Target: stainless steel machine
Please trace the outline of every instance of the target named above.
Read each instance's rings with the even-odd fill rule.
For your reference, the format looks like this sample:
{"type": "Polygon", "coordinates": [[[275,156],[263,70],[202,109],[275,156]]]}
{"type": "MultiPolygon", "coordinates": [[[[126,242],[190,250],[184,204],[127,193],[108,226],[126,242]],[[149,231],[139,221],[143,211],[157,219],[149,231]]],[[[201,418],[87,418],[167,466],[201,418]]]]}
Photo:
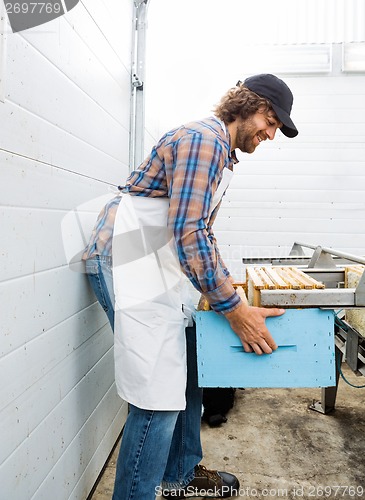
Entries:
{"type": "MultiPolygon", "coordinates": [[[[257,257],[243,258],[243,262],[246,266],[250,265],[277,266],[294,266],[301,270],[309,276],[324,283],[325,289],[264,289],[260,290],[261,305],[268,307],[301,308],[317,308],[334,310],[336,315],[335,328],[336,378],[336,386],[322,388],[321,401],[313,401],[309,408],[324,414],[334,411],[339,379],[342,374],[341,365],[344,360],[354,373],[365,376],[365,336],[346,320],[346,312],[350,310],[363,310],[364,324],[365,328],[365,267],[355,287],[351,288],[345,286],[345,270],[350,264],[365,265],[365,258],[324,247],[295,242],[288,256],[284,257],[257,257]],[[314,250],[311,255],[306,255],[304,249],[314,250]]],[[[365,387],[360,384],[355,387],[365,387]]]]}

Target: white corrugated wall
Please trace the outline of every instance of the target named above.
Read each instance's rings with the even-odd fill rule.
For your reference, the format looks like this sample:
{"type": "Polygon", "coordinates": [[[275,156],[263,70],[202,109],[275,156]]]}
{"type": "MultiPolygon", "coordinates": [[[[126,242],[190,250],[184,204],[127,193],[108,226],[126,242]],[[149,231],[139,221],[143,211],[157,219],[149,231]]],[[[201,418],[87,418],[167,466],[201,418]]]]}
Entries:
{"type": "Polygon", "coordinates": [[[235,276],[242,277],[242,257],[287,255],[294,241],[330,247],[358,255],[365,255],[365,234],[363,230],[365,219],[365,75],[345,76],[285,77],[295,96],[295,121],[300,132],[296,139],[287,139],[279,132],[276,141],[263,143],[253,155],[239,155],[240,163],[236,166],[234,179],[227,193],[215,226],[215,230],[222,252],[235,276]]]}
{"type": "MultiPolygon", "coordinates": [[[[365,5],[364,0],[279,0],[275,2],[264,0],[260,4],[260,12],[271,25],[271,29],[260,34],[260,43],[288,44],[307,43],[334,43],[360,41],[364,41],[365,5]]],[[[245,43],[256,39],[258,24],[252,22],[244,31],[243,36],[245,43]]]]}
{"type": "Polygon", "coordinates": [[[110,184],[117,185],[128,173],[131,50],[133,1],[103,0],[83,0],[68,14],[42,26],[13,35],[5,22],[5,48],[1,66],[0,118],[2,125],[0,149],[0,218],[1,222],[0,265],[0,380],[0,497],[13,500],[86,499],[124,423],[127,407],[116,394],[113,369],[113,337],[105,315],[97,303],[84,274],[70,270],[67,253],[83,243],[82,239],[74,245],[73,223],[86,216],[88,226],[94,222],[95,214],[88,204],[90,200],[106,194],[110,184]]]}
{"type": "Polygon", "coordinates": [[[242,258],[287,255],[295,241],[318,244],[358,255],[365,255],[365,235],[363,231],[365,220],[365,82],[365,2],[361,0],[314,0],[269,2],[265,0],[261,7],[266,19],[271,19],[272,30],[261,32],[253,52],[254,31],[243,36],[252,45],[243,45],[242,79],[253,73],[274,72],[288,83],[294,94],[293,118],[300,132],[296,139],[287,139],[279,132],[275,141],[262,144],[253,155],[238,155],[241,162],[236,168],[234,180],[226,196],[215,227],[221,250],[233,273],[239,280],[243,278],[242,258]],[[342,55],[354,42],[359,42],[358,46],[362,52],[361,71],[347,72],[342,55]]]}

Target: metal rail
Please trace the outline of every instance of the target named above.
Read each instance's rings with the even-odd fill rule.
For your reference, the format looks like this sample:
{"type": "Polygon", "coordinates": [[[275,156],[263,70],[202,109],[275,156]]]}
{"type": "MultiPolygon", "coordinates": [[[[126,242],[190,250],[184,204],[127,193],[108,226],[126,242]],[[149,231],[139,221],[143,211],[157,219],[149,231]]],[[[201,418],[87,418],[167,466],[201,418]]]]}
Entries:
{"type": "Polygon", "coordinates": [[[292,251],[293,253],[299,247],[303,248],[303,247],[312,249],[316,251],[321,251],[326,253],[330,255],[336,256],[354,262],[365,265],[365,258],[344,252],[338,251],[331,248],[324,247],[317,245],[317,246],[299,242],[295,242],[293,246],[292,251]]]}

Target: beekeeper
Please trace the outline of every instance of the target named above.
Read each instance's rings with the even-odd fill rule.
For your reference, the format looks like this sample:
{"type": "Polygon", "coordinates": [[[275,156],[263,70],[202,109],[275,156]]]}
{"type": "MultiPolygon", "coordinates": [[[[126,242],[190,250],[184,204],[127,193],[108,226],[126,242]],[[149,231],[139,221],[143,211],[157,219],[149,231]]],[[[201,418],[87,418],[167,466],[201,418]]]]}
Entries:
{"type": "Polygon", "coordinates": [[[252,154],[263,140],[273,140],[278,128],[288,137],[295,137],[298,132],[290,116],[293,100],[292,92],[283,81],[270,73],[253,76],[229,90],[216,107],[213,116],[178,127],[163,135],[144,162],[128,177],[119,194],[106,205],[100,214],[84,256],[90,281],[114,328],[115,376],[119,395],[129,403],[130,410],[125,426],[117,466],[113,500],[154,500],[158,492],[165,498],[185,498],[185,493],[194,492],[196,497],[213,488],[216,497],[238,495],[239,481],[230,473],[209,470],[200,464],[202,457],[200,438],[201,392],[197,384],[194,329],[188,327],[192,306],[189,297],[189,286],[204,295],[213,310],[225,316],[246,350],[261,354],[270,353],[278,347],[265,325],[265,317],[283,314],[283,310],[251,307],[243,302],[232,285],[233,280],[220,255],[212,228],[223,196],[233,175],[236,160],[235,149],[252,154]]]}

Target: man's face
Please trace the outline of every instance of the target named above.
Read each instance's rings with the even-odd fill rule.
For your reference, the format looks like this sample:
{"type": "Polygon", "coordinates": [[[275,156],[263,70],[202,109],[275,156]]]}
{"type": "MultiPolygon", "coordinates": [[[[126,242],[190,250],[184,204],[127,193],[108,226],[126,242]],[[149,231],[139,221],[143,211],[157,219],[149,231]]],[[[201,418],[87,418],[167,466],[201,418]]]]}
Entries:
{"type": "Polygon", "coordinates": [[[279,122],[274,112],[271,110],[267,112],[264,111],[258,112],[246,119],[237,121],[236,147],[243,152],[249,153],[253,153],[261,141],[268,139],[273,140],[275,136],[276,130],[282,126],[282,122],[279,122]]]}

